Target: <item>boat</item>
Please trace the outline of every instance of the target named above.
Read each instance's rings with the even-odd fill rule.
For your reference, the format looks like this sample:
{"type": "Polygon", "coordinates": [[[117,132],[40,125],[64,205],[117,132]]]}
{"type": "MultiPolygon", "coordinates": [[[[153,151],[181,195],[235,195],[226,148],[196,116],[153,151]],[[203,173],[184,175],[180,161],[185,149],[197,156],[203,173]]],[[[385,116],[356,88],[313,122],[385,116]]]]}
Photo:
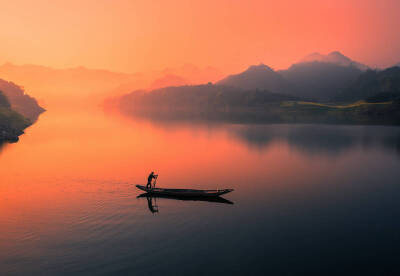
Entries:
{"type": "Polygon", "coordinates": [[[137,188],[146,192],[149,194],[160,195],[187,197],[216,197],[233,191],[233,189],[211,190],[205,190],[185,189],[181,189],[159,188],[146,188],[146,186],[140,185],[136,185],[137,188]]]}
{"type": "Polygon", "coordinates": [[[200,201],[207,202],[220,203],[229,204],[233,205],[234,203],[222,197],[217,196],[207,197],[197,197],[199,196],[193,197],[177,196],[167,195],[157,194],[143,193],[139,195],[138,194],[137,198],[153,198],[157,199],[159,198],[175,200],[190,201],[200,201]]]}

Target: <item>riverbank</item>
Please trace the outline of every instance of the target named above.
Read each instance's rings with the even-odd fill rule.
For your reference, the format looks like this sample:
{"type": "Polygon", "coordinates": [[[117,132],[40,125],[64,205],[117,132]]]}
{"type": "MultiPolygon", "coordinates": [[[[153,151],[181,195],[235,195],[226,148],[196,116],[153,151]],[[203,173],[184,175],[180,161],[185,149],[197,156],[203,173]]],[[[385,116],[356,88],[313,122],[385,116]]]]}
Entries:
{"type": "Polygon", "coordinates": [[[19,136],[23,134],[25,129],[33,123],[30,120],[24,117],[10,108],[6,107],[0,107],[0,143],[5,142],[16,142],[19,140],[19,136]]]}

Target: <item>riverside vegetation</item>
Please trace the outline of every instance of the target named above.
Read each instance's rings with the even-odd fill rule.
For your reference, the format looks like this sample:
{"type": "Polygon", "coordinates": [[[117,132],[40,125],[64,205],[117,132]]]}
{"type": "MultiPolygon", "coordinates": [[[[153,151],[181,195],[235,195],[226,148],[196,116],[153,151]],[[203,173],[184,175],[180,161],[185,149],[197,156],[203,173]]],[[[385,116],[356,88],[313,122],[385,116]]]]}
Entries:
{"type": "Polygon", "coordinates": [[[117,99],[118,107],[123,113],[160,120],[215,120],[233,122],[287,123],[387,124],[396,125],[400,124],[400,67],[396,66],[382,70],[372,70],[367,67],[344,56],[336,51],[326,56],[313,54],[286,70],[276,71],[265,65],[250,66],[247,70],[239,74],[229,76],[215,84],[193,85],[167,87],[148,91],[140,90],[134,91],[117,99]]]}
{"type": "Polygon", "coordinates": [[[24,129],[31,125],[37,120],[39,115],[45,110],[37,104],[36,100],[25,93],[23,89],[14,83],[5,81],[0,79],[0,143],[7,142],[15,142],[19,140],[19,136],[24,133],[24,129]]]}

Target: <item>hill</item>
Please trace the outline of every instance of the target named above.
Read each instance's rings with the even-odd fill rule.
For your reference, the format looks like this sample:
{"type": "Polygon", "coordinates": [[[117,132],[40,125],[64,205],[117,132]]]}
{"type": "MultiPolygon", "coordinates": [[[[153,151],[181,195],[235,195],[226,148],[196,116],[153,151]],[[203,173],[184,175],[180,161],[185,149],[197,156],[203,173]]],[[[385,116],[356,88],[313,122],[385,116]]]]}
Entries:
{"type": "Polygon", "coordinates": [[[150,89],[155,89],[172,86],[180,86],[187,85],[189,82],[185,79],[177,75],[172,74],[168,74],[154,80],[150,85],[150,89]]]}
{"type": "Polygon", "coordinates": [[[135,91],[120,98],[121,105],[132,109],[156,109],[158,110],[167,108],[177,110],[191,110],[224,109],[240,107],[241,108],[262,106],[271,102],[278,102],[299,99],[293,96],[274,93],[264,90],[245,90],[235,87],[211,84],[201,85],[169,87],[153,90],[149,92],[141,91],[135,91]]]}
{"type": "Polygon", "coordinates": [[[319,62],[328,63],[334,64],[347,67],[349,66],[358,68],[359,70],[364,71],[369,69],[369,67],[356,61],[355,61],[344,55],[338,51],[334,51],[326,55],[321,54],[317,52],[308,55],[302,59],[299,63],[319,62]]]}
{"type": "Polygon", "coordinates": [[[0,89],[8,99],[10,103],[12,109],[16,111],[33,122],[37,120],[38,116],[45,111],[43,108],[38,105],[36,99],[26,94],[22,87],[17,85],[12,82],[10,82],[0,79],[0,89]]]}
{"type": "Polygon", "coordinates": [[[368,69],[368,67],[345,56],[341,53],[337,51],[324,55],[317,53],[311,54],[305,57],[299,62],[292,65],[286,70],[278,71],[293,87],[291,94],[319,101],[329,101],[344,89],[358,77],[364,70],[368,69]]]}
{"type": "Polygon", "coordinates": [[[241,73],[229,76],[217,82],[218,85],[221,85],[235,87],[247,90],[255,90],[253,89],[268,90],[277,93],[286,93],[290,92],[291,88],[287,81],[278,73],[268,66],[263,64],[250,66],[248,69],[241,73]]]}
{"type": "Polygon", "coordinates": [[[310,62],[303,62],[294,64],[286,70],[279,71],[285,78],[289,82],[292,84],[293,88],[290,93],[297,96],[322,101],[328,101],[331,99],[346,87],[360,75],[362,71],[356,67],[352,66],[344,66],[329,62],[312,61],[310,62]]]}
{"type": "Polygon", "coordinates": [[[120,110],[125,114],[157,121],[217,121],[235,123],[330,123],[353,124],[400,124],[400,102],[372,103],[364,101],[350,104],[338,105],[331,103],[325,103],[305,101],[297,97],[270,92],[266,90],[246,90],[234,87],[208,84],[206,85],[171,87],[153,90],[149,92],[143,91],[135,91],[118,99],[117,103],[120,110]]]}
{"type": "Polygon", "coordinates": [[[360,75],[365,70],[369,67],[353,60],[336,51],[326,55],[315,53],[309,55],[305,57],[299,62],[294,64],[286,70],[275,71],[271,68],[263,64],[250,66],[248,69],[241,73],[229,76],[217,82],[217,84],[241,88],[246,90],[258,89],[262,89],[277,93],[289,94],[294,96],[321,101],[328,101],[338,94],[360,75]]]}
{"type": "Polygon", "coordinates": [[[366,100],[372,102],[383,102],[387,101],[400,100],[400,67],[392,67],[381,71],[369,70],[360,75],[354,82],[341,93],[334,98],[338,101],[348,102],[362,100],[366,100]]]}
{"type": "Polygon", "coordinates": [[[18,113],[11,109],[11,105],[4,93],[0,91],[0,143],[5,141],[14,142],[18,141],[18,136],[22,134],[24,129],[29,126],[31,122],[18,113]]]}
{"type": "Polygon", "coordinates": [[[160,120],[186,120],[245,121],[256,121],[263,120],[266,114],[274,116],[279,109],[281,101],[289,101],[298,100],[297,97],[273,93],[266,90],[244,90],[239,88],[219,85],[210,84],[203,85],[184,86],[176,87],[170,87],[153,90],[149,92],[143,91],[135,91],[119,98],[117,104],[120,110],[124,114],[147,118],[152,118],[160,120]]]}
{"type": "Polygon", "coordinates": [[[107,70],[90,69],[83,67],[79,67],[63,69],[58,69],[44,66],[27,64],[25,65],[16,65],[7,63],[0,66],[0,77],[6,80],[12,81],[22,85],[29,91],[35,91],[35,95],[40,102],[48,106],[55,103],[62,106],[68,104],[71,108],[85,100],[91,100],[93,103],[93,97],[96,98],[98,94],[104,94],[124,83],[134,83],[140,86],[144,81],[141,74],[129,74],[112,72],[107,70]]]}
{"type": "Polygon", "coordinates": [[[174,85],[206,83],[210,81],[214,81],[221,78],[222,74],[216,69],[212,67],[200,68],[190,64],[186,64],[181,67],[154,71],[135,73],[128,73],[116,72],[100,69],[93,69],[80,66],[78,67],[61,69],[31,64],[19,65],[8,63],[0,65],[0,77],[6,80],[10,80],[22,85],[29,91],[34,91],[36,97],[40,103],[46,106],[52,105],[61,108],[67,105],[70,108],[80,105],[90,105],[101,102],[104,98],[109,97],[119,96],[129,91],[140,89],[151,89],[174,85]]]}

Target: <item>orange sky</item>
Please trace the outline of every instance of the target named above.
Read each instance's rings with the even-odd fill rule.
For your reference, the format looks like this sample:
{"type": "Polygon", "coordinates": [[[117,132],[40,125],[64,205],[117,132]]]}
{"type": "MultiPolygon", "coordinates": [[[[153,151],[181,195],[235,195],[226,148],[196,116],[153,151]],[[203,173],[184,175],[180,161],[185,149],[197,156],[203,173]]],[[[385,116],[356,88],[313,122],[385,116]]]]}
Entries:
{"type": "Polygon", "coordinates": [[[315,51],[326,53],[330,51],[337,50],[354,59],[372,66],[388,66],[400,61],[400,37],[397,30],[400,25],[400,0],[307,0],[299,1],[277,0],[267,1],[207,0],[196,1],[184,0],[137,0],[34,0],[18,0],[8,1],[2,0],[0,12],[0,63],[11,62],[18,64],[32,63],[61,68],[82,65],[93,68],[104,68],[116,71],[133,72],[180,66],[185,63],[192,63],[201,66],[213,65],[228,73],[239,71],[251,64],[262,62],[278,69],[284,68],[305,55],[315,51]]]}

